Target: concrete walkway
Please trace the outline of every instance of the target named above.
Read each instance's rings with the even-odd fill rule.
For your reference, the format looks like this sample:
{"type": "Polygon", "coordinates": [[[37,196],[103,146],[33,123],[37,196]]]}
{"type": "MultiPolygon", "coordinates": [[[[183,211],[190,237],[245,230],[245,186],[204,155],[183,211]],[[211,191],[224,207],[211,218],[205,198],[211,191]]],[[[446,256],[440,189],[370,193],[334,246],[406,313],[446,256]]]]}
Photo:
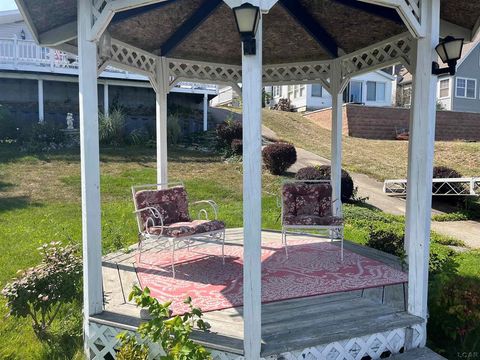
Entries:
{"type": "MultiPolygon", "coordinates": [[[[398,215],[405,215],[405,207],[406,203],[404,199],[387,196],[383,192],[383,183],[378,181],[363,174],[354,173],[350,173],[355,184],[358,188],[358,197],[368,197],[367,203],[387,213],[398,215]]],[[[469,248],[476,249],[480,249],[480,222],[471,221],[434,222],[432,224],[432,229],[440,234],[462,240],[469,248]]],[[[301,148],[296,148],[297,152],[297,162],[287,171],[295,173],[301,168],[308,166],[323,165],[330,165],[330,161],[306,150],[301,148]]],[[[442,214],[442,212],[432,208],[432,215],[437,214],[442,214]]]]}

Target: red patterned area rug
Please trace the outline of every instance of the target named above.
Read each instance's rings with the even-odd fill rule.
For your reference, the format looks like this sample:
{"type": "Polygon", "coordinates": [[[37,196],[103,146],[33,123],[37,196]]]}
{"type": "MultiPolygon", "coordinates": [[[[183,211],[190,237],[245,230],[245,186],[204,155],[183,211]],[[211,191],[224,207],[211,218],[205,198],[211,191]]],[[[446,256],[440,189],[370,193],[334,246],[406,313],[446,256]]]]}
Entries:
{"type": "MultiPolygon", "coordinates": [[[[328,242],[290,241],[289,246],[289,255],[288,260],[280,243],[262,243],[262,303],[332,293],[403,283],[407,281],[407,275],[384,264],[347,250],[344,251],[344,262],[340,261],[340,248],[328,242]]],[[[208,247],[178,250],[175,255],[176,279],[172,278],[170,262],[171,255],[170,251],[142,253],[142,263],[136,263],[137,274],[142,287],[149,287],[152,296],[163,302],[172,300],[172,309],[175,315],[185,312],[188,308],[183,302],[188,295],[192,297],[194,306],[199,307],[205,312],[243,305],[243,246],[225,246],[225,265],[222,265],[221,246],[213,245],[208,247]]]]}

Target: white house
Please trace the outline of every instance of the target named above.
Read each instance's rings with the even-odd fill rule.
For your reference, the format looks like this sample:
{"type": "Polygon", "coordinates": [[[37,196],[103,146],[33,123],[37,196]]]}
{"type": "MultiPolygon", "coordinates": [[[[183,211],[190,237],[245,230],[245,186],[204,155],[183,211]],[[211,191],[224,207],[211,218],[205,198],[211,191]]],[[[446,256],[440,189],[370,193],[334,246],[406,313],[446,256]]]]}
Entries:
{"type": "MultiPolygon", "coordinates": [[[[395,103],[396,91],[396,76],[388,73],[382,70],[377,70],[352,78],[347,87],[344,93],[344,102],[362,104],[370,106],[391,106],[395,103]]],[[[272,106],[276,105],[281,98],[289,98],[291,105],[294,111],[309,111],[332,107],[332,99],[330,94],[323,88],[321,84],[297,84],[293,85],[265,86],[265,91],[269,96],[270,99],[268,105],[272,106]]],[[[237,103],[238,94],[232,87],[227,86],[220,89],[218,96],[211,100],[211,105],[216,106],[233,104],[237,103]]]]}
{"type": "MultiPolygon", "coordinates": [[[[46,117],[53,120],[63,116],[68,112],[72,112],[78,119],[78,79],[79,65],[78,58],[75,54],[45,47],[41,47],[36,44],[30,31],[21,14],[18,10],[0,11],[0,104],[7,105],[14,114],[17,120],[28,121],[36,117],[41,123],[46,117]]],[[[102,94],[100,98],[102,111],[106,114],[117,99],[121,104],[133,107],[155,108],[155,95],[147,76],[108,66],[101,74],[98,81],[102,94]]],[[[172,87],[170,100],[174,100],[176,104],[186,104],[190,107],[194,106],[203,112],[203,130],[207,128],[208,114],[208,100],[217,94],[217,85],[183,82],[178,82],[172,87]]],[[[72,52],[77,50],[72,48],[72,52]]]]}
{"type": "MultiPolygon", "coordinates": [[[[377,70],[352,78],[344,93],[344,101],[348,103],[357,103],[372,106],[392,106],[394,103],[396,86],[394,86],[396,77],[381,70],[377,70]]],[[[292,85],[272,86],[265,89],[273,96],[270,105],[275,105],[282,98],[289,98],[292,106],[297,111],[308,111],[331,107],[332,103],[331,95],[323,88],[321,84],[302,84],[298,85],[292,85]]]]}
{"type": "MultiPolygon", "coordinates": [[[[457,65],[457,70],[455,75],[446,74],[438,77],[437,88],[437,105],[444,110],[480,113],[480,41],[478,37],[473,42],[463,45],[462,56],[457,65]]],[[[406,69],[402,69],[399,75],[399,94],[398,105],[404,107],[410,107],[411,103],[412,80],[412,76],[406,69]]]]}

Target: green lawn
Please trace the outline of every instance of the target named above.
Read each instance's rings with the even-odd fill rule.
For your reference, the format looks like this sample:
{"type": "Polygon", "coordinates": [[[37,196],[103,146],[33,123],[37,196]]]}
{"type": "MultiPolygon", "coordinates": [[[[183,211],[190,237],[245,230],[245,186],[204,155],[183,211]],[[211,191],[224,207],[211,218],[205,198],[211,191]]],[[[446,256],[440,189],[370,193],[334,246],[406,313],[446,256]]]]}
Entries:
{"type": "MultiPolygon", "coordinates": [[[[36,249],[43,243],[55,240],[67,243],[81,243],[80,175],[78,154],[74,150],[51,154],[24,155],[13,145],[0,144],[0,288],[15,275],[17,271],[37,264],[40,260],[36,249]]],[[[104,253],[120,249],[136,242],[136,225],[132,212],[130,185],[155,182],[155,150],[146,148],[127,147],[118,149],[101,148],[102,233],[104,253]]],[[[171,181],[180,180],[185,182],[191,200],[212,199],[220,204],[219,216],[230,227],[242,227],[242,168],[240,163],[229,163],[222,161],[218,155],[183,150],[179,148],[171,148],[169,152],[169,172],[171,181]]],[[[35,339],[28,320],[3,319],[7,313],[4,300],[0,298],[0,359],[60,359],[81,358],[81,340],[79,336],[80,304],[69,307],[54,326],[59,338],[49,347],[35,339]],[[60,350],[58,344],[68,344],[68,351],[60,350]]],[[[377,211],[354,205],[345,205],[345,211],[347,219],[346,238],[365,244],[368,234],[364,225],[373,217],[387,221],[404,222],[402,217],[391,218],[377,211]]],[[[263,173],[263,227],[273,229],[280,228],[277,198],[282,178],[263,173]]],[[[480,277],[478,270],[480,264],[478,252],[462,255],[462,271],[473,276],[480,277]]]]}

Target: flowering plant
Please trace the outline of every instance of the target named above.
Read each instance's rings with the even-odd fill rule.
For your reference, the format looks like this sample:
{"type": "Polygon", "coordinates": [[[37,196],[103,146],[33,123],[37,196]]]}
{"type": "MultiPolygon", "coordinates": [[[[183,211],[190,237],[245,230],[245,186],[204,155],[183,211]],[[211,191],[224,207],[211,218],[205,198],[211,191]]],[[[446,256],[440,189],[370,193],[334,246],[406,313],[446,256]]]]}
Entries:
{"type": "Polygon", "coordinates": [[[81,280],[82,263],[77,253],[77,247],[71,245],[63,247],[58,241],[43,245],[38,249],[43,256],[43,260],[38,266],[19,272],[19,276],[5,286],[1,293],[6,297],[10,315],[21,317],[31,317],[33,329],[38,338],[43,338],[63,304],[72,302],[77,296],[81,280]]]}

